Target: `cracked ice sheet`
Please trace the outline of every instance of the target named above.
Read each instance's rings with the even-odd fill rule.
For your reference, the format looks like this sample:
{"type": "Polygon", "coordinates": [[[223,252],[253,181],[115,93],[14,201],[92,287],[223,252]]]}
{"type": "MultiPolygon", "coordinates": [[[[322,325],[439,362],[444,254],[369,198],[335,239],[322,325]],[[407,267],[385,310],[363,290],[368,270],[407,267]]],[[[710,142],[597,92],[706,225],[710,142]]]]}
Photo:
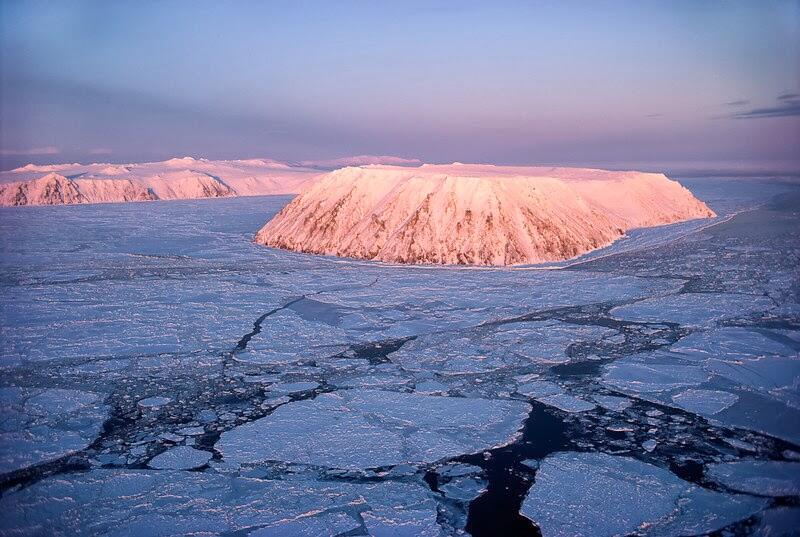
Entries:
{"type": "Polygon", "coordinates": [[[263,293],[234,287],[231,283],[211,278],[191,279],[191,274],[178,279],[166,277],[133,279],[125,281],[121,275],[97,282],[15,288],[15,300],[4,304],[2,314],[3,336],[2,355],[4,366],[29,360],[47,360],[93,356],[146,355],[181,350],[200,350],[212,347],[232,347],[241,335],[251,327],[253,320],[267,310],[281,305],[281,294],[265,304],[263,293]]]}
{"type": "Polygon", "coordinates": [[[734,354],[727,356],[721,352],[722,359],[704,359],[696,352],[691,354],[656,351],[625,357],[606,366],[602,378],[603,383],[614,389],[639,398],[692,412],[719,423],[765,433],[796,443],[800,440],[800,432],[795,424],[800,422],[800,411],[796,388],[800,385],[800,362],[794,357],[769,356],[753,359],[742,358],[736,359],[734,354]]]}
{"type": "Polygon", "coordinates": [[[447,375],[459,375],[466,373],[486,372],[511,367],[523,367],[538,366],[541,371],[552,365],[568,362],[567,347],[578,341],[594,341],[617,334],[615,330],[594,326],[581,326],[555,321],[536,321],[483,327],[463,334],[444,333],[421,336],[407,343],[392,355],[393,360],[407,370],[416,371],[437,371],[447,375]]]}
{"type": "Polygon", "coordinates": [[[767,297],[754,295],[713,293],[685,293],[681,294],[650,298],[633,303],[612,308],[610,314],[619,319],[641,322],[670,322],[688,326],[705,326],[721,320],[750,316],[754,313],[763,312],[775,307],[775,303],[767,297]]]}
{"type": "Polygon", "coordinates": [[[138,536],[161,536],[192,534],[215,534],[252,529],[253,536],[278,535],[309,536],[330,535],[360,527],[359,514],[363,514],[367,526],[382,529],[374,535],[389,535],[392,529],[400,528],[410,535],[441,535],[436,519],[436,503],[424,483],[400,483],[392,482],[361,484],[342,482],[321,482],[300,478],[288,478],[276,481],[252,479],[193,472],[119,470],[95,470],[88,473],[49,478],[20,490],[9,492],[0,499],[0,509],[6,515],[0,519],[0,534],[13,529],[16,535],[51,535],[55,537],[89,534],[105,537],[138,536]]]}
{"type": "Polygon", "coordinates": [[[347,348],[348,335],[346,331],[326,323],[306,319],[294,311],[282,310],[266,318],[262,326],[262,332],[251,339],[245,351],[235,354],[236,360],[251,363],[277,365],[324,358],[335,355],[347,348]]]}
{"type": "Polygon", "coordinates": [[[392,266],[390,274],[383,266],[366,264],[362,268],[379,277],[376,284],[345,292],[320,293],[313,298],[354,312],[341,317],[340,326],[362,334],[365,340],[397,338],[450,330],[459,330],[500,319],[518,316],[536,310],[601,302],[630,300],[678,290],[681,284],[679,280],[658,280],[587,272],[520,270],[463,269],[452,267],[429,268],[392,266]],[[524,304],[519,299],[521,294],[525,296],[524,304]]]}
{"type": "Polygon", "coordinates": [[[225,432],[215,446],[226,462],[240,465],[268,461],[282,461],[330,468],[363,469],[407,463],[426,463],[504,445],[515,439],[530,409],[529,404],[518,401],[444,397],[374,390],[346,390],[338,392],[321,394],[314,399],[290,403],[282,406],[268,416],[225,432]]]}
{"type": "Polygon", "coordinates": [[[786,344],[779,341],[786,338],[787,343],[793,343],[782,334],[766,330],[754,330],[736,327],[726,327],[710,330],[695,332],[683,338],[670,347],[671,351],[681,354],[684,359],[695,361],[701,361],[713,358],[725,361],[734,361],[743,358],[757,358],[765,356],[773,356],[798,357],[798,351],[786,344]]]}
{"type": "Polygon", "coordinates": [[[88,446],[100,431],[108,410],[101,395],[82,391],[65,389],[26,389],[14,387],[0,388],[0,474],[9,472],[57,458],[88,446]]]}
{"type": "Polygon", "coordinates": [[[667,470],[630,458],[597,453],[582,453],[564,452],[547,457],[540,463],[534,484],[523,502],[521,513],[535,522],[539,527],[544,537],[613,536],[641,532],[647,535],[696,535],[708,533],[748,517],[762,509],[767,503],[763,500],[745,496],[722,494],[703,489],[680,479],[667,470]]]}
{"type": "MultiPolygon", "coordinates": [[[[599,302],[631,300],[680,289],[681,280],[658,280],[590,272],[519,270],[504,270],[444,267],[435,268],[391,266],[391,278],[380,278],[375,285],[351,290],[344,295],[323,293],[313,298],[328,302],[335,302],[341,306],[358,309],[369,307],[390,307],[402,304],[421,310],[452,311],[452,317],[462,317],[465,313],[478,312],[486,308],[499,308],[499,311],[511,315],[529,310],[532,304],[538,309],[589,304],[599,302]],[[520,292],[525,292],[525,305],[520,305],[520,292]],[[459,286],[453,286],[453,279],[458,281],[459,286]]],[[[377,275],[386,275],[383,265],[366,265],[377,275]]]]}

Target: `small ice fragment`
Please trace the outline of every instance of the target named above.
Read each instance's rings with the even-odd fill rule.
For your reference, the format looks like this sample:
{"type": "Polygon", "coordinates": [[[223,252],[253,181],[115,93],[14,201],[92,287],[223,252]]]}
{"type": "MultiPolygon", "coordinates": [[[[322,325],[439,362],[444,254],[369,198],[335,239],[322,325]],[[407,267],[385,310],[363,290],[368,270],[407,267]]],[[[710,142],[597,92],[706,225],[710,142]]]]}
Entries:
{"type": "Polygon", "coordinates": [[[791,450],[787,449],[782,452],[782,454],[785,458],[793,460],[797,460],[800,461],[800,454],[796,451],[791,450]]]}
{"type": "Polygon", "coordinates": [[[642,443],[642,448],[646,450],[644,451],[651,452],[657,447],[658,443],[657,441],[653,439],[648,439],[650,440],[647,440],[642,443]]]}
{"type": "Polygon", "coordinates": [[[591,398],[598,403],[601,407],[618,412],[622,411],[630,407],[632,403],[629,399],[615,396],[597,395],[591,398]]]}
{"type": "Polygon", "coordinates": [[[565,393],[536,398],[537,401],[557,408],[566,412],[574,413],[587,411],[596,408],[594,404],[565,393]]]}
{"type": "Polygon", "coordinates": [[[269,387],[269,391],[276,393],[287,393],[287,394],[307,391],[315,389],[320,385],[316,382],[295,382],[291,383],[281,383],[275,384],[269,387]]]}
{"type": "Polygon", "coordinates": [[[714,415],[731,406],[739,400],[738,396],[732,393],[722,391],[701,389],[689,389],[672,396],[672,401],[681,408],[687,411],[707,416],[714,415]]]}
{"type": "Polygon", "coordinates": [[[173,399],[167,397],[157,396],[141,399],[137,404],[142,408],[156,408],[165,405],[173,399]]]}
{"type": "Polygon", "coordinates": [[[415,391],[419,393],[432,394],[439,394],[448,392],[448,387],[441,383],[434,381],[424,381],[416,384],[415,391]]]}
{"type": "Polygon", "coordinates": [[[753,452],[757,451],[757,448],[751,444],[737,439],[731,438],[723,438],[723,441],[735,448],[746,451],[753,452]]]}
{"type": "Polygon", "coordinates": [[[178,430],[177,433],[181,435],[188,436],[194,436],[204,434],[205,431],[203,427],[195,426],[197,427],[185,427],[178,430]]]}
{"type": "Polygon", "coordinates": [[[197,420],[203,423],[211,423],[217,420],[217,414],[213,411],[209,409],[205,409],[199,412],[197,416],[197,420]]]}

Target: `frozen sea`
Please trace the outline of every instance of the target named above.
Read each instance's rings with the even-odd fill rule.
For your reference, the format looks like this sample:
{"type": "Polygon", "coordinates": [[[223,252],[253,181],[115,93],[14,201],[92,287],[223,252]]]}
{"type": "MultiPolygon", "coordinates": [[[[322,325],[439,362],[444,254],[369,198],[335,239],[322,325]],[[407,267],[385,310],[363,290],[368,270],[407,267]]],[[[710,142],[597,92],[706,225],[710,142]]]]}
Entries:
{"type": "Polygon", "coordinates": [[[271,197],[76,206],[6,208],[0,211],[0,535],[420,536],[799,535],[800,510],[800,183],[785,180],[707,178],[681,181],[720,215],[716,219],[635,231],[611,247],[563,264],[505,269],[405,267],[285,252],[254,245],[252,235],[291,198],[271,197]]]}

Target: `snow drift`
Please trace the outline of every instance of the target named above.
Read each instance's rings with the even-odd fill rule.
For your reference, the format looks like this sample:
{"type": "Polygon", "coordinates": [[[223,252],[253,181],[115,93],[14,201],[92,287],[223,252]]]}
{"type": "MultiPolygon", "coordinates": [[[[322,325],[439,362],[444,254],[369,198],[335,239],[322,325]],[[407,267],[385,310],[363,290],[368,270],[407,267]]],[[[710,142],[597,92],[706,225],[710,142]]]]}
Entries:
{"type": "Polygon", "coordinates": [[[418,168],[381,165],[345,168],[328,173],[301,193],[258,232],[254,240],[263,245],[303,252],[412,264],[511,265],[565,260],[612,243],[630,229],[712,217],[716,214],[678,183],[661,174],[572,168],[530,167],[455,164],[449,165],[424,165],[418,168]]]}

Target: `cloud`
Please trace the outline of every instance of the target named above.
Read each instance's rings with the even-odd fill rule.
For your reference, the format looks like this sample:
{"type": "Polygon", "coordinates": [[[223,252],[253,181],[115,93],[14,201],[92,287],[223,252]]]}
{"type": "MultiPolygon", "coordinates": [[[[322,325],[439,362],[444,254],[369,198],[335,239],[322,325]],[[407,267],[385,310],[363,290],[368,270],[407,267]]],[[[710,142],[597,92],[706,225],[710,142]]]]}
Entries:
{"type": "Polygon", "coordinates": [[[107,155],[112,153],[112,149],[105,148],[99,147],[101,148],[92,148],[87,152],[91,155],[107,155]]]}
{"type": "Polygon", "coordinates": [[[791,93],[785,93],[778,96],[776,105],[756,108],[733,113],[726,117],[734,119],[749,119],[800,116],[800,95],[791,93]]]}
{"type": "Polygon", "coordinates": [[[58,154],[61,152],[59,148],[52,146],[45,146],[43,147],[37,147],[26,149],[5,149],[7,148],[0,149],[0,155],[9,156],[21,156],[44,155],[53,155],[58,154]]]}
{"type": "Polygon", "coordinates": [[[736,101],[732,101],[724,103],[724,105],[729,106],[742,106],[750,104],[751,100],[734,100],[736,101]]]}

